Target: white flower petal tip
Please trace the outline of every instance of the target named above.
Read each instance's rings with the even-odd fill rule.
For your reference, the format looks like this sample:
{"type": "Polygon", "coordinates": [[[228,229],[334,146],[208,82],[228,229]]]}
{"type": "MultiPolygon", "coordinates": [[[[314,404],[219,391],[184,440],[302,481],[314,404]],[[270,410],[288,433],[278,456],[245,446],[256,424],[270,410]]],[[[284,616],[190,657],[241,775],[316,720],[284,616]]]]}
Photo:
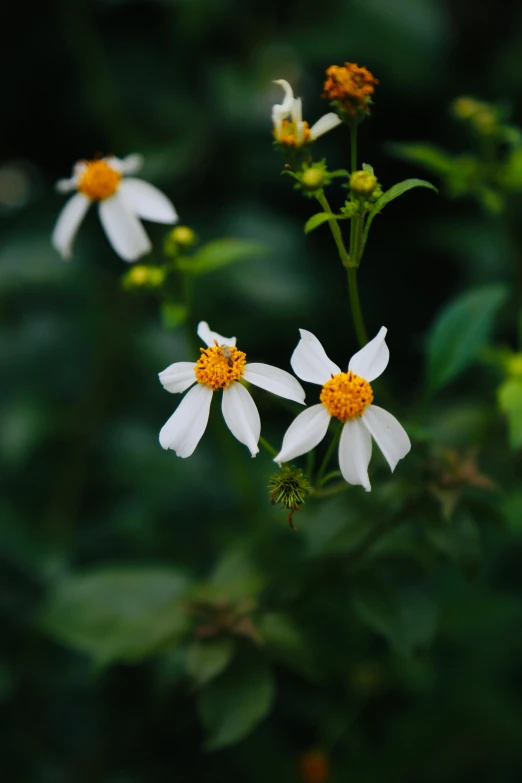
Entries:
{"type": "Polygon", "coordinates": [[[82,193],[77,193],[66,202],[59,215],[53,231],[51,239],[53,247],[61,254],[64,260],[70,259],[72,252],[72,248],[75,237],[81,223],[91,203],[89,199],[82,193]]]}
{"type": "Polygon", "coordinates": [[[152,248],[151,243],[141,223],[135,213],[131,210],[121,192],[117,191],[114,195],[99,202],[99,216],[106,234],[114,250],[124,261],[131,262],[150,252],[152,248]]]}
{"type": "Polygon", "coordinates": [[[326,409],[321,403],[308,408],[297,416],[288,429],[283,439],[281,450],[274,460],[279,465],[304,454],[317,446],[325,437],[330,421],[330,417],[326,409]]]}
{"type": "Polygon", "coordinates": [[[305,404],[305,391],[295,377],[289,373],[273,366],[261,363],[246,363],[243,376],[244,380],[256,386],[283,398],[291,400],[301,404],[305,404]]]}
{"type": "Polygon", "coordinates": [[[376,442],[393,472],[399,460],[405,457],[411,449],[411,442],[405,430],[395,417],[387,411],[373,404],[368,406],[362,417],[362,422],[376,442]]]}
{"type": "Polygon", "coordinates": [[[141,170],[144,163],[144,159],[142,155],[138,153],[131,153],[121,160],[120,163],[122,170],[125,174],[134,174],[141,170]]]}
{"type": "Polygon", "coordinates": [[[212,390],[206,386],[198,384],[190,390],[182,400],[174,413],[160,431],[159,438],[161,446],[165,449],[173,449],[178,457],[185,458],[191,456],[203,435],[207,425],[212,397],[212,390]]]}
{"type": "Polygon", "coordinates": [[[297,376],[302,380],[321,385],[324,385],[332,376],[341,372],[340,368],[329,359],[320,342],[312,333],[304,329],[300,329],[301,339],[293,353],[290,362],[292,368],[297,376]]]}
{"type": "Polygon", "coordinates": [[[131,177],[127,177],[122,180],[119,191],[127,204],[130,210],[143,219],[164,224],[172,224],[178,222],[178,216],[173,204],[158,188],[143,180],[131,177]]]}
{"type": "Polygon", "coordinates": [[[195,369],[194,363],[190,362],[177,362],[172,364],[164,370],[158,374],[160,382],[165,389],[172,393],[181,393],[196,382],[195,369]]]}
{"type": "Polygon", "coordinates": [[[209,347],[211,347],[217,344],[222,345],[236,346],[236,337],[232,337],[228,338],[223,336],[218,333],[211,330],[207,322],[202,321],[198,323],[197,332],[198,337],[209,347]]]}
{"type": "Polygon", "coordinates": [[[387,332],[386,327],[381,327],[377,335],[351,358],[348,369],[366,380],[370,382],[377,378],[383,373],[387,366],[389,361],[389,350],[385,340],[387,332]]]}
{"type": "Polygon", "coordinates": [[[310,129],[310,136],[311,140],[315,140],[327,132],[338,126],[342,122],[338,115],[332,112],[326,114],[315,123],[314,123],[310,129]]]}
{"type": "Polygon", "coordinates": [[[342,430],[339,446],[339,466],[344,479],[348,484],[361,485],[368,493],[371,489],[368,474],[368,467],[372,450],[371,437],[369,431],[361,422],[360,418],[355,418],[345,423],[342,430]]]}
{"type": "Polygon", "coordinates": [[[253,400],[246,388],[237,382],[233,382],[230,386],[223,391],[222,410],[225,422],[236,439],[250,450],[251,456],[255,457],[259,451],[258,444],[261,428],[259,413],[253,400]]]}

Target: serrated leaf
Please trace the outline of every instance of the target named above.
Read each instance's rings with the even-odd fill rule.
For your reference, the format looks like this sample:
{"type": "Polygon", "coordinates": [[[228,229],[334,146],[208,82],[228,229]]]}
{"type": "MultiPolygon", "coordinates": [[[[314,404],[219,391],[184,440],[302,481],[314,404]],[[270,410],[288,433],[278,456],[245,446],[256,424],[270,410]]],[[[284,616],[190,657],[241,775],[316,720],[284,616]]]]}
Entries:
{"type": "Polygon", "coordinates": [[[496,313],[507,299],[508,292],[505,286],[499,284],[482,287],[465,293],[445,307],[436,319],[428,340],[427,351],[427,375],[428,391],[432,393],[442,388],[464,370],[469,367],[489,341],[496,313]]]}
{"type": "Polygon", "coordinates": [[[252,650],[234,661],[224,673],[209,683],[201,692],[199,703],[199,709],[202,720],[208,732],[208,738],[205,746],[207,750],[214,750],[235,744],[248,735],[269,712],[274,698],[274,683],[269,667],[257,651],[252,650]]]}
{"type": "Polygon", "coordinates": [[[345,215],[335,215],[331,213],[325,212],[319,212],[310,217],[307,221],[304,228],[305,233],[308,233],[328,221],[335,220],[346,219],[345,215]]]}
{"type": "Polygon", "coordinates": [[[513,449],[519,449],[522,445],[522,378],[516,377],[505,380],[498,390],[498,397],[499,407],[506,416],[508,421],[510,444],[513,449]]]}
{"type": "Polygon", "coordinates": [[[165,329],[174,329],[184,324],[186,320],[188,313],[186,306],[181,304],[169,302],[162,302],[160,311],[162,324],[165,329]]]}
{"type": "Polygon", "coordinates": [[[201,686],[210,681],[223,672],[233,658],[234,652],[234,646],[232,640],[228,639],[223,639],[219,640],[195,641],[190,647],[187,654],[187,673],[201,686]]]}
{"type": "Polygon", "coordinates": [[[95,658],[99,664],[106,664],[114,660],[136,660],[153,653],[168,641],[182,633],[188,621],[178,601],[188,588],[188,579],[176,569],[115,567],[74,575],[57,585],[46,600],[39,618],[39,625],[56,639],[95,658]]]}
{"type": "Polygon", "coordinates": [[[213,241],[206,244],[191,258],[185,257],[178,260],[178,266],[181,271],[193,274],[204,274],[227,267],[232,264],[265,254],[269,248],[261,243],[244,239],[226,238],[213,241]]]}
{"type": "Polygon", "coordinates": [[[358,615],[368,626],[381,635],[385,636],[395,651],[402,655],[409,656],[418,648],[429,643],[435,634],[438,611],[436,605],[423,589],[417,586],[399,587],[381,584],[355,590],[352,596],[353,607],[358,615]]]}

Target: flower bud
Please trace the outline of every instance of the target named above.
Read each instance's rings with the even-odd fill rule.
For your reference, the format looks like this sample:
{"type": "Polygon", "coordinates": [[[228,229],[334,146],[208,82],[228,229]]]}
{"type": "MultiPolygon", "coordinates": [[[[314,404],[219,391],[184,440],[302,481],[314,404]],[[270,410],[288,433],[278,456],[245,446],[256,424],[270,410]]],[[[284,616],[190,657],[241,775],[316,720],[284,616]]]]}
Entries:
{"type": "Polygon", "coordinates": [[[375,175],[367,171],[361,170],[360,171],[356,171],[351,174],[349,184],[353,193],[358,196],[370,196],[377,187],[378,183],[375,175]]]}
{"type": "Polygon", "coordinates": [[[375,87],[379,82],[367,68],[361,67],[354,63],[345,62],[343,66],[331,65],[326,72],[326,79],[324,83],[322,97],[328,99],[336,109],[341,119],[347,122],[359,121],[370,114],[370,108],[375,87]]]}
{"type": "Polygon", "coordinates": [[[301,177],[301,184],[304,189],[312,191],[321,189],[328,184],[328,179],[325,170],[315,166],[305,169],[301,177]]]}
{"type": "Polygon", "coordinates": [[[193,245],[197,242],[197,238],[196,234],[190,227],[186,226],[176,226],[171,232],[171,236],[174,241],[178,244],[185,247],[193,245]]]}
{"type": "Polygon", "coordinates": [[[310,487],[309,482],[302,470],[298,469],[293,466],[284,465],[277,474],[273,474],[270,478],[269,487],[272,505],[281,504],[289,513],[288,520],[291,528],[295,530],[293,523],[293,516],[294,512],[299,510],[300,505],[304,503],[304,498],[309,491],[310,487]]]}
{"type": "Polygon", "coordinates": [[[522,377],[522,353],[516,353],[509,358],[507,362],[507,370],[509,375],[513,377],[522,377]]]}
{"type": "Polygon", "coordinates": [[[165,271],[163,267],[158,267],[143,265],[134,265],[122,276],[122,284],[125,290],[133,290],[143,288],[151,289],[161,287],[165,278],[165,271]]]}

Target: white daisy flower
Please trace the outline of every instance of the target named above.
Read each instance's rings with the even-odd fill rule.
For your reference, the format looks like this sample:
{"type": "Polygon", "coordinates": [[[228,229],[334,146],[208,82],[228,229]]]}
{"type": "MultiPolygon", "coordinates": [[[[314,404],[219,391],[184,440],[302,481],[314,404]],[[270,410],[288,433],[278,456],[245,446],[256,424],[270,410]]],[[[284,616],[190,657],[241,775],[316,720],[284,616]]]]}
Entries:
{"type": "Polygon", "coordinates": [[[208,323],[200,322],[196,332],[207,347],[201,349],[201,356],[197,362],[178,362],[171,365],[159,374],[160,381],[166,390],[173,393],[180,393],[193,386],[161,430],[158,438],[163,449],[173,449],[178,456],[185,458],[192,455],[206,428],[213,393],[222,389],[222,411],[226,424],[236,439],[248,447],[253,458],[257,453],[261,426],[258,410],[248,390],[239,382],[240,378],[284,398],[304,404],[305,392],[295,377],[285,371],[263,363],[246,363],[246,354],[236,348],[236,338],[227,338],[210,330],[208,323]]]}
{"type": "Polygon", "coordinates": [[[382,327],[376,337],[352,357],[349,363],[348,372],[344,372],[328,358],[320,342],[311,332],[300,329],[301,338],[291,358],[291,366],[298,377],[305,381],[322,385],[320,404],[309,407],[295,419],[285,434],[281,450],[274,460],[279,464],[293,459],[315,448],[326,435],[331,418],[338,418],[343,424],[339,446],[339,464],[342,475],[348,483],[363,486],[367,492],[371,489],[368,473],[373,438],[393,471],[397,463],[410,451],[411,445],[409,438],[401,424],[388,412],[373,404],[373,392],[370,383],[382,374],[389,362],[389,350],[385,342],[386,328],[382,327]]]}
{"type": "Polygon", "coordinates": [[[274,105],[272,111],[272,118],[274,129],[274,136],[277,142],[284,146],[298,148],[309,142],[313,141],[328,131],[339,125],[341,121],[338,115],[333,112],[327,113],[322,117],[310,128],[307,122],[302,120],[302,98],[294,98],[292,87],[286,80],[277,80],[273,83],[280,85],[285,91],[284,103],[274,105]]]}
{"type": "Polygon", "coordinates": [[[57,220],[52,236],[52,243],[65,260],[71,257],[73,242],[79,227],[91,203],[98,202],[100,220],[110,243],[117,254],[126,261],[131,262],[151,251],[151,244],[139,218],[166,224],[177,223],[178,217],[172,202],[159,190],[143,180],[128,176],[137,172],[142,167],[142,156],[134,154],[123,159],[109,157],[87,161],[80,161],[75,164],[71,178],[59,180],[56,186],[58,191],[64,193],[76,190],[76,194],[66,203],[57,220]]]}

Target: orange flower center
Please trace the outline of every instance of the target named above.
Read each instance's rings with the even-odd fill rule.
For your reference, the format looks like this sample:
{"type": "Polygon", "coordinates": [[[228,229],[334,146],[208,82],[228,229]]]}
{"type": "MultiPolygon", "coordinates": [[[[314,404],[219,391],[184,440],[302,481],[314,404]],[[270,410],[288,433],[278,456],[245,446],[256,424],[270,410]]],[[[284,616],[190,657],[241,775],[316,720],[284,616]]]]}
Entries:
{"type": "Polygon", "coordinates": [[[77,187],[78,191],[83,193],[89,198],[93,200],[102,200],[111,197],[117,191],[122,175],[103,160],[94,160],[92,161],[86,161],[86,168],[82,175],[79,183],[77,187]]]}
{"type": "Polygon", "coordinates": [[[284,146],[294,148],[302,146],[310,140],[310,133],[309,124],[305,121],[303,121],[304,131],[302,138],[298,139],[296,124],[289,120],[284,119],[280,131],[275,130],[274,134],[277,142],[284,146]]]}
{"type": "Polygon", "coordinates": [[[201,348],[201,355],[195,367],[195,373],[198,382],[207,386],[214,390],[225,389],[235,380],[237,380],[243,375],[246,361],[246,354],[233,346],[223,345],[216,345],[205,349],[201,348]]]}
{"type": "Polygon", "coordinates": [[[342,372],[334,376],[324,384],[320,396],[320,401],[326,408],[330,416],[337,418],[343,423],[362,414],[366,408],[373,400],[373,393],[371,385],[364,379],[350,371],[346,373],[342,372]]]}
{"type": "Polygon", "coordinates": [[[354,116],[360,112],[368,113],[368,106],[371,102],[371,96],[374,92],[375,86],[380,83],[366,67],[360,67],[354,63],[345,62],[344,66],[331,65],[326,72],[326,78],[323,88],[323,97],[333,101],[339,101],[348,114],[354,116]]]}

